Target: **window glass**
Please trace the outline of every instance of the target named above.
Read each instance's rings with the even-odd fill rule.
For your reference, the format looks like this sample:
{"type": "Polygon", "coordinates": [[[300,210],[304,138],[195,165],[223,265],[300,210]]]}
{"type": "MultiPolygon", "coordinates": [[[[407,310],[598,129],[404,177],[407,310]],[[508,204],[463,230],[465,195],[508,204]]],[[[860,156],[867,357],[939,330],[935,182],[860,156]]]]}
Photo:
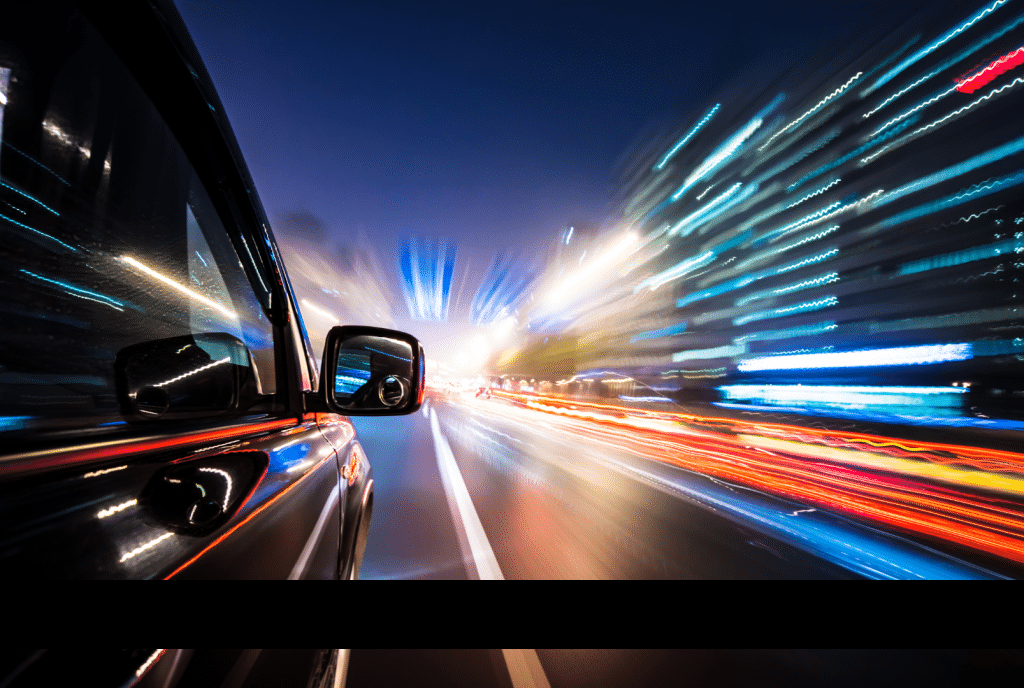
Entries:
{"type": "MultiPolygon", "coordinates": [[[[272,330],[209,196],[172,133],[132,76],[90,25],[69,5],[42,2],[5,5],[0,30],[0,309],[0,432],[46,427],[86,427],[123,422],[113,362],[125,347],[188,335],[224,334],[243,342],[248,353],[231,361],[255,371],[256,393],[274,393],[275,378],[272,330]]],[[[251,412],[252,408],[233,408],[231,412],[251,412]]]]}

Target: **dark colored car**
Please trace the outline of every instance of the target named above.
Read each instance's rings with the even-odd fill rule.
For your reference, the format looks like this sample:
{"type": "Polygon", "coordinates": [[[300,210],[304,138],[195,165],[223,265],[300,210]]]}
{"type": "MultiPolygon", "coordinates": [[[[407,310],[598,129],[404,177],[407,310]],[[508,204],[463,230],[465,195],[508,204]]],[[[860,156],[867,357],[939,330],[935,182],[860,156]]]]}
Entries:
{"type": "Polygon", "coordinates": [[[342,688],[345,684],[350,650],[340,649],[79,649],[12,649],[0,654],[0,685],[12,688],[85,684],[99,688],[171,688],[175,686],[194,688],[257,688],[261,687],[342,688]]]}
{"type": "Polygon", "coordinates": [[[368,327],[336,327],[329,332],[321,366],[311,347],[278,248],[220,102],[181,18],[171,2],[40,1],[4,3],[0,25],[0,375],[0,573],[16,578],[356,578],[374,504],[372,470],[345,415],[394,415],[414,412],[422,401],[425,374],[422,346],[408,334],[368,327]]]}
{"type": "Polygon", "coordinates": [[[680,684],[679,676],[686,675],[685,685],[700,688],[774,688],[849,687],[896,688],[913,684],[941,688],[1017,685],[1024,662],[1021,650],[977,649],[522,649],[518,650],[478,649],[261,649],[89,649],[10,650],[0,654],[0,684],[6,688],[27,688],[86,684],[98,688],[340,688],[344,686],[422,686],[518,688],[524,687],[589,688],[658,688],[680,684]]]}

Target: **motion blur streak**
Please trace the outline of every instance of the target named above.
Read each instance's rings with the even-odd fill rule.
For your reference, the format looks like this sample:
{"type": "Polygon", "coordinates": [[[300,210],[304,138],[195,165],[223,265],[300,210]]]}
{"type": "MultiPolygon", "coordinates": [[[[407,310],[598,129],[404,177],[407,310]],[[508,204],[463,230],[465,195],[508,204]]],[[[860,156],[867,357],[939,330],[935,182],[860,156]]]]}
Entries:
{"type": "Polygon", "coordinates": [[[998,76],[1024,63],[1024,46],[994,61],[983,70],[968,78],[958,82],[958,90],[965,93],[972,93],[976,90],[988,84],[998,76]]]}
{"type": "Polygon", "coordinates": [[[835,368],[877,366],[916,365],[970,359],[973,354],[970,344],[957,344],[955,345],[938,345],[814,354],[804,354],[743,360],[739,364],[739,370],[775,370],[813,368],[835,368]]]}
{"type": "Polygon", "coordinates": [[[697,133],[715,114],[722,105],[716,104],[696,125],[665,154],[655,167],[655,170],[661,170],[676,153],[692,139],[697,133]]]}
{"type": "Polygon", "coordinates": [[[872,91],[887,83],[893,78],[904,70],[920,60],[952,39],[987,15],[1006,3],[1009,0],[999,0],[974,15],[968,20],[928,46],[918,51],[881,77],[874,83],[869,91],[872,91]]]}
{"type": "Polygon", "coordinates": [[[129,256],[121,256],[120,260],[174,289],[188,297],[222,313],[229,318],[237,320],[238,316],[235,312],[185,286],[182,285],[156,270],[129,256]]]}
{"type": "MultiPolygon", "coordinates": [[[[967,48],[941,62],[926,74],[906,86],[888,98],[869,112],[862,116],[867,118],[919,85],[941,73],[951,66],[960,62],[967,57],[1011,31],[1024,22],[1024,13],[1013,21],[1003,26],[974,43],[967,48]]],[[[863,94],[867,95],[870,91],[863,94]]]]}
{"type": "Polygon", "coordinates": [[[821,188],[805,196],[799,200],[791,204],[784,209],[787,210],[800,204],[807,200],[824,192],[841,182],[841,178],[836,178],[821,188]]]}
{"type": "MultiPolygon", "coordinates": [[[[39,470],[73,465],[80,462],[113,460],[136,452],[149,451],[159,451],[192,445],[196,446],[221,440],[227,440],[256,431],[266,431],[283,430],[296,425],[296,420],[293,418],[285,420],[274,420],[263,423],[187,434],[183,433],[169,438],[149,440],[102,443],[86,446],[78,450],[57,455],[46,451],[29,452],[23,455],[13,457],[8,465],[19,465],[19,470],[39,470]]],[[[107,471],[88,472],[84,477],[98,476],[107,471]]],[[[125,467],[116,467],[108,470],[120,470],[125,467]]]]}
{"type": "MultiPolygon", "coordinates": [[[[572,432],[646,457],[773,494],[799,500],[908,533],[971,548],[1018,562],[1024,562],[1024,507],[1018,499],[1024,495],[1024,455],[1006,451],[931,442],[899,440],[883,436],[645,410],[496,391],[495,396],[535,411],[574,419],[572,432]]],[[[498,404],[490,403],[489,412],[503,413],[498,404]]]]}
{"type": "MultiPolygon", "coordinates": [[[[968,105],[964,106],[933,122],[921,128],[910,133],[907,137],[913,137],[930,129],[939,126],[950,119],[966,112],[979,104],[1008,89],[1012,88],[1018,84],[1024,82],[1024,79],[1019,78],[997,89],[993,89],[990,93],[974,101],[968,105]]],[[[1024,48],[1021,53],[1024,62],[1024,48]]]]}
{"type": "MultiPolygon", "coordinates": [[[[966,8],[952,0],[933,0],[912,16],[891,15],[893,31],[886,36],[822,37],[827,54],[802,61],[780,76],[747,73],[688,104],[626,152],[614,174],[614,196],[601,226],[565,222],[516,292],[488,273],[477,293],[478,323],[494,323],[491,351],[475,356],[467,342],[465,376],[439,367],[430,387],[471,393],[469,405],[519,440],[540,412],[558,420],[543,425],[596,447],[616,447],[617,457],[656,474],[687,475],[696,482],[664,493],[716,492],[711,511],[724,508],[782,532],[784,519],[737,505],[742,491],[768,501],[798,502],[872,528],[883,527],[947,553],[969,551],[1021,573],[1024,500],[1018,433],[1024,431],[1024,262],[1024,12],[1001,9],[1009,0],[975,0],[966,8]]],[[[479,445],[523,449],[531,466],[543,461],[482,421],[464,434],[479,445]]],[[[840,549],[826,537],[802,533],[820,548],[820,558],[839,562],[840,549]]],[[[573,447],[571,462],[587,463],[593,456],[573,447]]],[[[873,570],[890,567],[878,549],[873,570]]],[[[507,576],[515,578],[517,565],[501,561],[507,576]]]]}
{"type": "Polygon", "coordinates": [[[723,164],[740,150],[741,145],[761,127],[763,120],[759,118],[755,118],[712,153],[687,179],[682,186],[672,195],[671,200],[676,201],[689,189],[700,180],[708,176],[717,168],[723,164]]]}
{"type": "Polygon", "coordinates": [[[958,90],[958,86],[954,85],[941,91],[907,111],[891,119],[869,135],[868,138],[872,139],[889,127],[911,116],[915,113],[937,102],[954,91],[958,90]]]}
{"type": "Polygon", "coordinates": [[[791,128],[797,126],[807,118],[825,106],[828,102],[842,93],[855,81],[864,73],[858,72],[843,85],[824,98],[801,116],[777,132],[764,144],[758,150],[760,151],[767,147],[776,138],[791,128]]]}
{"type": "Polygon", "coordinates": [[[410,317],[417,319],[443,322],[447,320],[450,301],[456,250],[445,242],[426,239],[420,241],[415,238],[403,244],[400,256],[400,263],[403,291],[410,317]]]}

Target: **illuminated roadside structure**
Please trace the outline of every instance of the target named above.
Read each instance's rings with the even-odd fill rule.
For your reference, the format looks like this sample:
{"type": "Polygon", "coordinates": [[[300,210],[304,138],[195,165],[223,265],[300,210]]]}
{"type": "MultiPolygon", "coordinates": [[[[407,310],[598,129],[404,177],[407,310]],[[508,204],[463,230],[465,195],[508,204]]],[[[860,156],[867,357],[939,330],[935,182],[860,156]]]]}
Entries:
{"type": "Polygon", "coordinates": [[[763,409],[913,423],[1024,428],[1024,251],[1024,9],[1002,0],[948,7],[912,22],[867,49],[808,66],[768,86],[747,88],[747,100],[713,96],[689,113],[670,135],[637,148],[620,175],[619,222],[637,229],[642,247],[623,272],[618,301],[593,309],[586,330],[617,339],[617,345],[591,366],[628,373],[679,399],[713,401],[726,408],[763,409]]]}

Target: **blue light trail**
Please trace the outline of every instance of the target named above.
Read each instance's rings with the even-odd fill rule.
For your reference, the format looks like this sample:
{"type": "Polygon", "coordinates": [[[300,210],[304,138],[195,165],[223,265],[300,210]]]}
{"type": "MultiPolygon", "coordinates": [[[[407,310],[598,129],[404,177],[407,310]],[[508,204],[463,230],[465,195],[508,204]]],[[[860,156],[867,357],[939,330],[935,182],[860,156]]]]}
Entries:
{"type": "Polygon", "coordinates": [[[671,148],[654,167],[655,171],[663,169],[670,159],[694,137],[701,128],[711,120],[711,119],[720,108],[722,104],[715,104],[694,127],[671,148]]]}
{"type": "Polygon", "coordinates": [[[877,80],[869,89],[868,93],[877,89],[890,81],[903,71],[927,55],[943,45],[1004,4],[1009,0],[997,0],[992,5],[985,8],[935,42],[920,50],[904,60],[891,70],[877,80]]]}

